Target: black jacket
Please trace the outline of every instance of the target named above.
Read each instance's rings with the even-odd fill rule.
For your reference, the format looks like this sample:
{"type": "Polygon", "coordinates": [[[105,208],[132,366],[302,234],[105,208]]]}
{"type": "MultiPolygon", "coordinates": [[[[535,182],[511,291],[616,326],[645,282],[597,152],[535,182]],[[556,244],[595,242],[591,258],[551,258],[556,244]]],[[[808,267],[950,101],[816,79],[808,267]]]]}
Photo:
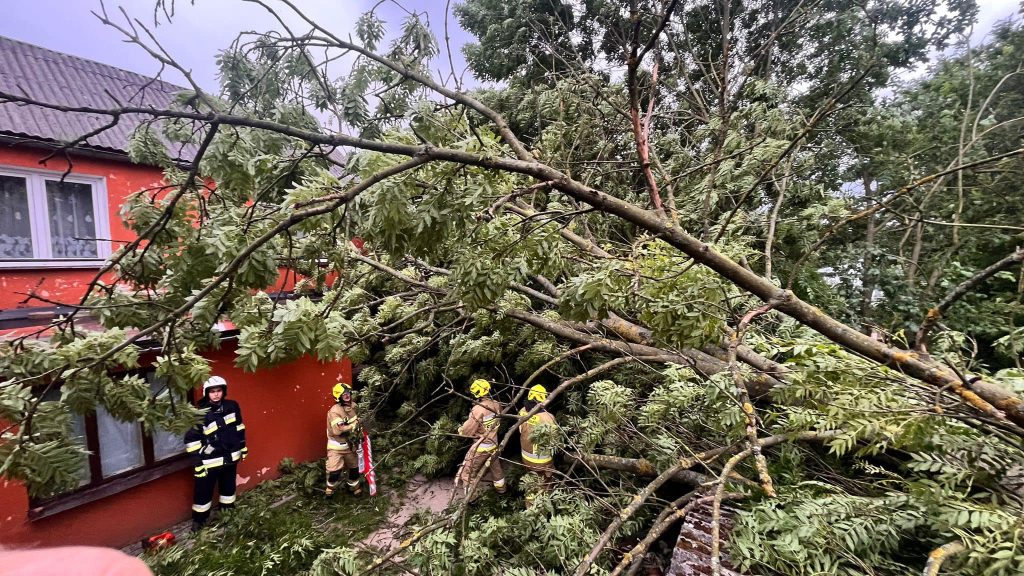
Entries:
{"type": "Polygon", "coordinates": [[[238,462],[244,454],[246,445],[245,436],[245,427],[238,403],[229,399],[225,399],[215,406],[204,397],[199,404],[199,408],[208,408],[202,424],[190,429],[185,436],[186,451],[192,459],[195,466],[204,465],[208,468],[215,468],[222,465],[228,465],[238,462]]]}

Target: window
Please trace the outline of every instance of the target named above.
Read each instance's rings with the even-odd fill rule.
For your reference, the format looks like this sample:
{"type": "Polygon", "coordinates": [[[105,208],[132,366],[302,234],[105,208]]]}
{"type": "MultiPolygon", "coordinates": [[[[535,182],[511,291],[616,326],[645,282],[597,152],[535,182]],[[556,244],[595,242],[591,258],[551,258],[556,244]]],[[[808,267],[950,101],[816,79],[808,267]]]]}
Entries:
{"type": "MultiPolygon", "coordinates": [[[[55,510],[60,511],[131,487],[159,476],[185,466],[167,466],[181,462],[186,462],[183,437],[163,430],[146,435],[140,422],[120,422],[102,408],[97,408],[94,414],[88,416],[74,415],[72,423],[75,435],[90,454],[82,459],[79,486],[73,490],[33,501],[30,517],[39,518],[49,514],[39,511],[52,509],[50,503],[72,501],[72,505],[57,506],[55,510]],[[73,501],[83,494],[87,497],[78,502],[73,501]]],[[[162,379],[157,379],[152,370],[142,372],[154,394],[165,395],[169,393],[162,379]]],[[[58,388],[45,394],[44,400],[59,400],[61,392],[58,388]]]]}
{"type": "Polygon", "coordinates": [[[70,264],[94,264],[110,255],[109,227],[106,191],[103,178],[70,175],[63,178],[61,173],[33,171],[0,167],[0,267],[24,266],[27,262],[35,265],[66,266],[70,264]]]}

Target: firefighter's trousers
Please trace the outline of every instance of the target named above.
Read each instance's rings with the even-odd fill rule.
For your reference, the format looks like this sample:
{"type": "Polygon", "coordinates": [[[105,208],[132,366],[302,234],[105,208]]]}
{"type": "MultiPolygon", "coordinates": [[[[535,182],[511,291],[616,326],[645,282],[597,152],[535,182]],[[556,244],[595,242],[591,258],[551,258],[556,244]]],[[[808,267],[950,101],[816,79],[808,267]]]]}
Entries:
{"type": "Polygon", "coordinates": [[[194,491],[194,497],[192,509],[192,519],[204,524],[209,517],[212,507],[214,488],[218,487],[219,497],[219,508],[224,509],[229,509],[234,507],[236,496],[236,474],[237,464],[232,463],[209,469],[205,477],[195,478],[194,491]]]}
{"type": "Polygon", "coordinates": [[[534,480],[530,482],[531,486],[526,495],[526,506],[530,507],[538,494],[551,490],[554,484],[553,479],[555,471],[553,461],[549,460],[544,463],[535,463],[525,462],[524,465],[527,470],[527,474],[534,476],[534,480]]]}
{"type": "Polygon", "coordinates": [[[327,474],[326,485],[326,494],[331,495],[341,481],[342,471],[348,469],[347,487],[352,492],[359,492],[359,477],[357,453],[350,451],[342,451],[327,449],[326,470],[327,474]]]}
{"type": "Polygon", "coordinates": [[[502,493],[506,492],[506,482],[495,445],[479,439],[470,447],[460,468],[457,480],[459,485],[467,491],[480,470],[486,466],[488,468],[481,480],[482,482],[491,481],[497,492],[502,493]]]}

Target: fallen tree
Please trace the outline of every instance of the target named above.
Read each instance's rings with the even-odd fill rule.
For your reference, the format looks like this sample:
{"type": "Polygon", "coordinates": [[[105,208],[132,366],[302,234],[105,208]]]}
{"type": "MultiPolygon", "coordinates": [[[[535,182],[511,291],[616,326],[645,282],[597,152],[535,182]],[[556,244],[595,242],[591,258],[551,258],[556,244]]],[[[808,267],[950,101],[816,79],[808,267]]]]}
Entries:
{"type": "MultiPolygon", "coordinates": [[[[490,39],[477,72],[508,83],[500,89],[466,92],[429,75],[438,48],[423,21],[413,13],[389,50],[382,50],[383,22],[371,12],[358,21],[354,40],[326,29],[291,3],[258,2],[279,19],[283,31],[245,36],[221,59],[224,92],[216,97],[193,84],[175,107],[159,110],[125,103],[75,108],[33,93],[0,93],[0,101],[108,119],[105,130],[130,113],[148,118],[132,142],[136,161],[165,166],[169,195],[137,195],[123,212],[137,238],[112,257],[74,313],[46,328],[60,334],[52,347],[25,338],[3,345],[3,474],[44,490],[72,482],[76,452],[64,423],[32,390],[39,385],[88,390],[115,387],[106,370],[135,361],[133,344],[147,337],[163,343],[169,387],[177,394],[195,386],[206,365],[194,349],[208,344],[210,327],[226,316],[240,329],[238,364],[251,369],[306,353],[332,359],[344,354],[369,367],[360,375],[366,403],[404,425],[429,415],[426,445],[413,460],[415,468],[436,474],[450,468],[459,451],[447,435],[464,408],[464,381],[480,375],[502,383],[510,415],[524,381],[569,382],[611,363],[604,380],[588,380],[559,401],[566,443],[587,462],[647,472],[642,455],[662,465],[653,484],[607,488],[598,478],[567,477],[562,486],[583,488],[547,510],[577,522],[577,537],[550,533],[570,551],[516,550],[488,538],[496,529],[463,530],[461,540],[535,561],[546,570],[586,573],[627,520],[601,527],[612,509],[646,523],[647,501],[671,477],[714,484],[717,511],[732,473],[752,455],[758,488],[744,484],[750,515],[731,536],[745,566],[776,572],[855,572],[862,557],[897,570],[906,567],[896,551],[912,540],[933,549],[957,537],[970,545],[961,567],[1009,571],[1020,529],[1010,521],[1021,502],[1003,480],[1021,461],[1024,409],[1013,379],[1007,359],[973,355],[947,343],[920,353],[901,340],[905,319],[881,326],[874,290],[896,302],[903,291],[922,295],[965,267],[949,259],[971,245],[979,279],[994,278],[1019,260],[980,263],[999,247],[969,233],[969,225],[1010,233],[1013,229],[969,210],[965,189],[1005,195],[1001,178],[1019,168],[1022,150],[998,128],[1013,126],[1013,102],[999,108],[1001,121],[978,127],[1014,72],[987,80],[992,95],[982,107],[963,110],[957,149],[928,158],[926,174],[904,171],[903,150],[872,141],[879,124],[894,141],[904,137],[914,117],[891,119],[869,106],[894,72],[914,65],[970,20],[966,7],[925,3],[923,15],[954,14],[926,33],[913,10],[745,2],[743,12],[665,2],[632,2],[623,14],[609,4],[578,15],[567,5],[557,18],[538,7],[479,0],[459,9],[467,26],[490,39]],[[925,234],[923,208],[955,178],[954,245],[925,234]],[[492,23],[508,21],[530,39],[527,60],[496,58],[507,39],[492,23]],[[907,270],[879,277],[871,262],[884,240],[893,256],[914,242],[907,270]],[[804,434],[826,439],[827,449],[785,446],[771,459],[759,451],[771,439],[804,434]],[[726,452],[733,458],[698,474],[677,464],[684,452],[726,452]],[[776,544],[803,529],[797,519],[809,515],[833,520],[814,527],[813,544],[790,549],[776,544]],[[300,280],[293,298],[272,298],[261,290],[277,281],[280,261],[300,280]],[[830,271],[851,271],[867,294],[840,298],[830,271]],[[842,195],[852,166],[861,171],[868,208],[842,195]],[[197,146],[189,166],[171,163],[165,142],[197,146]],[[74,320],[90,312],[112,330],[104,335],[82,333],[74,320]],[[862,524],[878,510],[896,517],[882,534],[868,535],[862,524]],[[798,29],[825,55],[816,60],[787,41],[798,29]],[[327,65],[343,55],[355,59],[349,76],[332,78],[327,65]],[[868,257],[846,250],[864,221],[868,257]],[[927,281],[916,282],[927,252],[940,256],[927,281]],[[597,30],[604,39],[599,47],[575,44],[597,30]],[[874,32],[880,21],[896,36],[880,43],[874,32]],[[285,12],[303,23],[303,34],[287,28],[285,12]],[[309,109],[330,117],[334,127],[323,127],[309,109]],[[619,78],[606,66],[617,61],[627,72],[619,78]],[[116,287],[98,282],[108,272],[117,276],[116,287]],[[357,234],[367,241],[358,251],[348,240],[357,234]],[[836,18],[854,29],[831,30],[836,18]],[[865,333],[868,325],[894,336],[865,333]]],[[[449,562],[459,553],[446,523],[410,545],[409,563],[449,562]]],[[[186,67],[157,44],[142,20],[100,18],[166,66],[188,75],[186,67]]],[[[172,430],[188,426],[195,414],[145,398],[119,412],[172,430]]],[[[1009,321],[982,334],[1016,351],[1015,306],[1004,304],[1009,321]]],[[[911,131],[924,142],[947,136],[948,126],[923,123],[911,131]]],[[[495,553],[469,569],[482,573],[510,567],[495,553]]],[[[75,411],[110,402],[94,392],[75,411]]],[[[963,323],[944,338],[968,338],[971,326],[963,323]]],[[[920,328],[922,346],[938,320],[920,328]]],[[[981,279],[952,293],[978,292],[981,279]]],[[[992,50],[992,67],[1011,70],[992,50]]]]}

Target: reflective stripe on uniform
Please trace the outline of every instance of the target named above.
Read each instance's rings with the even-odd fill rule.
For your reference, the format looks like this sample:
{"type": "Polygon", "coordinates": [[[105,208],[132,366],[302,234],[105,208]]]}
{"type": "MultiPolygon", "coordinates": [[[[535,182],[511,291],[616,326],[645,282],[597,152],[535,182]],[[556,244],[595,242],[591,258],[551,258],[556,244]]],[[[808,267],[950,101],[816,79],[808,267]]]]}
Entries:
{"type": "Polygon", "coordinates": [[[225,424],[229,424],[234,423],[237,419],[237,415],[233,412],[223,417],[223,420],[225,424]]]}
{"type": "Polygon", "coordinates": [[[521,449],[521,455],[524,460],[530,463],[537,464],[546,464],[551,462],[553,458],[551,455],[541,455],[535,454],[521,449]]]}
{"type": "Polygon", "coordinates": [[[503,479],[493,481],[493,485],[497,488],[501,489],[500,488],[504,487],[506,482],[504,478],[501,478],[503,479]]]}
{"type": "Polygon", "coordinates": [[[205,435],[209,435],[217,431],[219,427],[216,421],[215,421],[206,425],[203,430],[205,435]]]}
{"type": "Polygon", "coordinates": [[[224,464],[224,458],[219,456],[218,458],[208,459],[203,459],[203,465],[207,468],[211,468],[218,467],[224,464]]]}
{"type": "Polygon", "coordinates": [[[486,443],[482,443],[477,447],[476,452],[490,452],[496,448],[496,444],[486,443]]]}
{"type": "Polygon", "coordinates": [[[219,498],[219,502],[222,504],[232,504],[236,501],[236,496],[232,495],[228,496],[220,495],[219,498]]]}
{"type": "Polygon", "coordinates": [[[239,423],[236,427],[237,432],[238,431],[241,431],[245,429],[245,424],[243,423],[239,423]]]}
{"type": "Polygon", "coordinates": [[[336,418],[331,421],[331,426],[337,426],[345,422],[345,420],[341,418],[336,418]]]}
{"type": "Polygon", "coordinates": [[[201,449],[202,445],[202,441],[194,441],[192,442],[186,443],[185,448],[186,446],[186,452],[195,452],[201,449]]]}
{"type": "Polygon", "coordinates": [[[496,416],[492,414],[492,415],[488,416],[484,416],[482,420],[483,426],[488,429],[492,428],[498,425],[498,421],[496,416]]]}
{"type": "Polygon", "coordinates": [[[358,486],[359,482],[359,480],[357,479],[353,481],[347,481],[347,485],[350,487],[353,487],[358,486]]]}
{"type": "Polygon", "coordinates": [[[212,506],[212,501],[205,504],[193,504],[192,509],[194,512],[201,513],[206,512],[210,510],[212,506]]]}
{"type": "Polygon", "coordinates": [[[327,442],[327,450],[348,450],[348,444],[329,438],[327,442]]]}
{"type": "Polygon", "coordinates": [[[236,451],[231,454],[231,459],[232,461],[236,461],[240,459],[241,457],[241,451],[236,451]]]}

